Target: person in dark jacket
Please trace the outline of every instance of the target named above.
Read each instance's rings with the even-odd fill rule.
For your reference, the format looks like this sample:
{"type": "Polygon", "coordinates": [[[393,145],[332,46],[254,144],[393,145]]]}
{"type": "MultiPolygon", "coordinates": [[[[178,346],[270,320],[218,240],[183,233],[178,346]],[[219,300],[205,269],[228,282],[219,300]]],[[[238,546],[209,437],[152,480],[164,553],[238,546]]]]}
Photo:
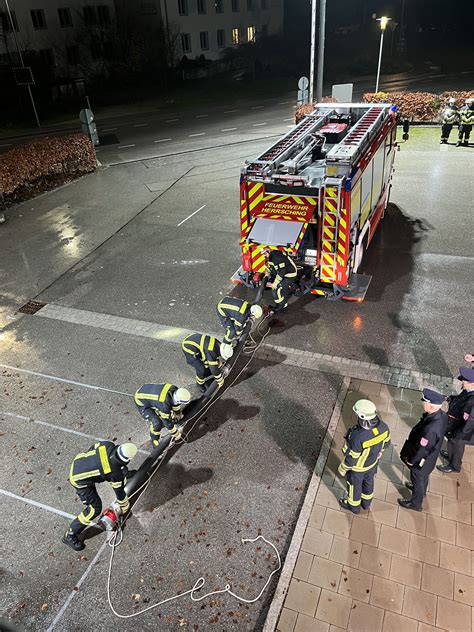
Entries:
{"type": "Polygon", "coordinates": [[[412,493],[410,500],[398,499],[398,503],[404,508],[422,512],[423,499],[426,494],[430,475],[434,468],[442,445],[448,421],[447,415],[441,408],[445,400],[445,396],[431,389],[425,388],[422,393],[422,398],[424,413],[419,421],[412,429],[401,451],[400,458],[410,469],[410,478],[411,482],[406,484],[412,493]]]}
{"type": "Polygon", "coordinates": [[[281,311],[287,307],[290,294],[290,287],[291,283],[297,280],[298,270],[293,258],[284,252],[267,247],[264,250],[266,261],[266,273],[271,283],[272,296],[274,303],[271,307],[273,312],[277,312],[281,311]]]}
{"type": "Polygon", "coordinates": [[[448,460],[446,464],[437,466],[438,470],[444,473],[460,472],[462,468],[462,460],[466,445],[474,445],[474,368],[461,367],[459,370],[459,375],[458,379],[461,380],[463,388],[460,394],[448,397],[448,428],[447,426],[448,447],[447,451],[441,451],[441,456],[448,460]]]}
{"type": "Polygon", "coordinates": [[[454,125],[459,124],[459,111],[456,105],[456,101],[454,98],[450,98],[444,109],[442,113],[442,127],[440,143],[445,144],[448,142],[450,133],[454,125]]]}
{"type": "Polygon", "coordinates": [[[149,422],[150,439],[153,446],[157,448],[163,428],[167,429],[175,441],[181,439],[181,431],[177,424],[182,419],[183,415],[181,411],[182,407],[190,402],[191,396],[189,391],[185,388],[179,388],[171,383],[162,384],[150,383],[142,386],[136,392],[134,398],[135,404],[141,416],[149,422]]]}

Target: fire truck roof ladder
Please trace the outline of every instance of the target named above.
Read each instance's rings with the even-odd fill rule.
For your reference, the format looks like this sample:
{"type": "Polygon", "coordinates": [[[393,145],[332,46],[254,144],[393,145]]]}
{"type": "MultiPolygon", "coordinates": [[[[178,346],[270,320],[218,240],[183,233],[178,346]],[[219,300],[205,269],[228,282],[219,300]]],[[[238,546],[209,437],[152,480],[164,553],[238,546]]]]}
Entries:
{"type": "Polygon", "coordinates": [[[295,151],[301,152],[300,146],[302,142],[318,129],[326,124],[329,116],[333,112],[329,112],[322,116],[316,116],[312,114],[307,115],[300,123],[287,134],[264,152],[255,160],[250,161],[247,167],[247,173],[251,172],[256,175],[264,175],[264,169],[275,169],[284,161],[290,158],[295,151]]]}
{"type": "Polygon", "coordinates": [[[331,163],[354,164],[366,149],[380,128],[380,124],[388,115],[388,110],[386,106],[380,105],[375,106],[371,106],[368,110],[352,128],[345,138],[337,145],[330,150],[327,155],[327,163],[331,163]]]}

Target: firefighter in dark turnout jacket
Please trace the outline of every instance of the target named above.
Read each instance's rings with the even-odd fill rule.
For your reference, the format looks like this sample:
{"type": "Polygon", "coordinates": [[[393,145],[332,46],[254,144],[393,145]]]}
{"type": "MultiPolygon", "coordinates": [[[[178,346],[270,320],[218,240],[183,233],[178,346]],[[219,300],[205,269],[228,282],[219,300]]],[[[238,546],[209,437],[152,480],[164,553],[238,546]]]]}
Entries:
{"type": "Polygon", "coordinates": [[[145,384],[135,393],[134,400],[140,414],[144,418],[149,422],[150,439],[154,447],[158,446],[161,432],[165,427],[175,440],[179,440],[182,435],[176,423],[182,419],[181,408],[190,401],[191,397],[190,393],[187,389],[178,387],[169,383],[165,384],[145,384]]]}
{"type": "Polygon", "coordinates": [[[441,451],[441,455],[448,460],[446,465],[437,466],[437,469],[445,473],[460,472],[462,467],[462,460],[466,445],[474,445],[474,368],[469,368],[463,367],[459,369],[459,375],[458,379],[462,381],[463,388],[460,394],[448,397],[448,425],[447,429],[448,445],[448,451],[441,451]]]}
{"type": "Polygon", "coordinates": [[[467,99],[465,104],[459,111],[459,117],[460,121],[458,139],[457,146],[463,145],[468,147],[471,130],[474,124],[474,98],[469,98],[471,99],[467,99]]]}
{"type": "Polygon", "coordinates": [[[459,111],[456,105],[456,102],[454,98],[450,98],[445,108],[442,113],[442,126],[440,143],[445,144],[448,142],[450,133],[454,125],[459,124],[459,111]]]}
{"type": "Polygon", "coordinates": [[[425,388],[422,393],[422,398],[424,413],[419,421],[413,428],[403,446],[400,455],[402,461],[409,467],[411,483],[405,484],[412,493],[410,500],[398,499],[398,503],[404,508],[422,511],[423,499],[426,494],[430,475],[434,468],[441,448],[448,421],[447,414],[441,409],[445,396],[431,389],[425,388]]]}
{"type": "Polygon", "coordinates": [[[266,273],[271,283],[272,296],[274,303],[272,307],[273,311],[277,312],[282,310],[287,307],[290,294],[290,286],[297,278],[297,266],[291,257],[285,253],[279,250],[273,250],[269,248],[265,248],[264,252],[266,259],[266,273]]]}
{"type": "Polygon", "coordinates": [[[233,356],[233,350],[230,344],[220,343],[214,336],[196,333],[187,336],[182,342],[182,349],[185,355],[187,364],[193,367],[196,373],[196,382],[199,389],[203,394],[207,390],[206,381],[213,377],[220,388],[224,383],[224,378],[222,374],[222,364],[233,356]]]}
{"type": "Polygon", "coordinates": [[[251,304],[247,301],[243,299],[227,296],[220,300],[217,306],[218,317],[222,326],[225,328],[225,333],[224,342],[235,346],[243,332],[249,318],[256,320],[262,317],[263,311],[259,305],[255,304],[251,304]]]}
{"type": "Polygon", "coordinates": [[[359,513],[361,507],[368,510],[374,495],[374,478],[378,468],[378,463],[383,451],[390,442],[390,435],[388,426],[377,416],[375,404],[368,400],[359,400],[354,404],[353,409],[358,418],[358,423],[347,431],[343,449],[344,459],[339,466],[338,471],[341,476],[345,476],[347,483],[348,495],[338,500],[341,507],[354,513],[359,513]]]}
{"type": "Polygon", "coordinates": [[[130,506],[125,490],[126,477],[128,473],[127,465],[137,452],[136,444],[125,443],[118,446],[110,441],[97,441],[87,452],[78,454],[74,459],[70,469],[69,480],[84,506],[83,510],[71,523],[63,538],[62,542],[77,551],[83,550],[85,546],[83,542],[78,539],[78,535],[88,526],[92,523],[93,519],[100,515],[102,508],[102,502],[96,488],[96,484],[106,481],[110,483],[115,493],[118,505],[122,513],[128,513],[130,506]]]}

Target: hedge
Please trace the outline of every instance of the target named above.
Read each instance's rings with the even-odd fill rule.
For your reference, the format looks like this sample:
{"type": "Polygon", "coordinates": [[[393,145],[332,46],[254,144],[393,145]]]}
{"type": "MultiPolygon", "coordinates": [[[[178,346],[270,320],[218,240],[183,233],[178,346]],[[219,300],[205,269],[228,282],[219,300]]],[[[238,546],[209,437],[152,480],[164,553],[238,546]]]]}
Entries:
{"type": "MultiPolygon", "coordinates": [[[[447,103],[448,99],[453,97],[457,100],[458,106],[463,105],[466,99],[474,97],[474,91],[448,91],[441,94],[437,94],[426,92],[399,92],[387,93],[383,92],[373,93],[366,93],[363,97],[364,102],[371,103],[390,103],[396,105],[401,118],[406,118],[413,122],[438,122],[442,111],[447,103]]],[[[307,114],[313,111],[314,107],[308,104],[298,107],[295,113],[295,120],[297,124],[307,114]]],[[[326,97],[322,101],[330,101],[330,98],[326,97]]]]}
{"type": "Polygon", "coordinates": [[[92,143],[88,137],[82,134],[75,134],[69,136],[53,138],[45,137],[16,147],[0,155],[0,201],[6,207],[32,197],[44,191],[51,189],[95,170],[97,164],[92,143]]]}

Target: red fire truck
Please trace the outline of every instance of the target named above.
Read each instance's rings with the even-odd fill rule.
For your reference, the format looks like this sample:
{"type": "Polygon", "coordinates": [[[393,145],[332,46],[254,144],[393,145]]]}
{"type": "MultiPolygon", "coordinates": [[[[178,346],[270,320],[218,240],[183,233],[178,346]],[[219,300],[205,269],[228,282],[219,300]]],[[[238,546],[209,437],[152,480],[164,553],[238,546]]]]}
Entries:
{"type": "Polygon", "coordinates": [[[363,300],[372,277],[359,273],[364,252],[371,241],[388,203],[396,146],[396,123],[395,108],[385,104],[351,104],[321,103],[287,134],[255,159],[247,162],[241,173],[240,188],[240,206],[242,265],[232,279],[253,287],[259,283],[265,268],[263,246],[278,249],[291,253],[300,269],[305,290],[332,299],[363,300]]]}

